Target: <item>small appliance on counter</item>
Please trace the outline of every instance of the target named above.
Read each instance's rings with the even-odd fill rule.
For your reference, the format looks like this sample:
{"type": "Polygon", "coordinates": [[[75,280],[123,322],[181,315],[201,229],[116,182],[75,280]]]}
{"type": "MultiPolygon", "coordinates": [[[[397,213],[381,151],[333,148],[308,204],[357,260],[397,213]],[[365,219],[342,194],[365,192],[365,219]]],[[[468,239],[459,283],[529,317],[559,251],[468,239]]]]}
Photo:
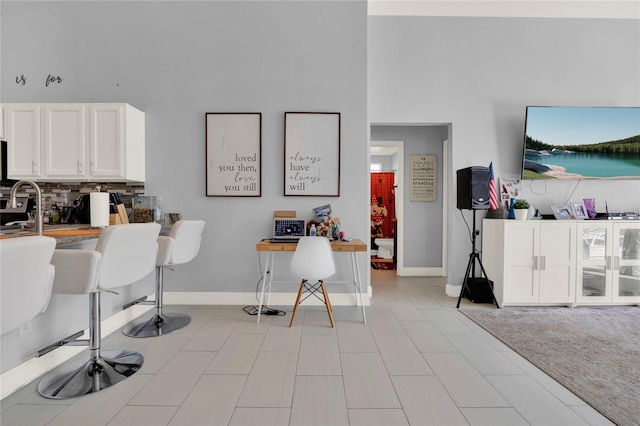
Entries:
{"type": "Polygon", "coordinates": [[[16,197],[17,207],[11,209],[10,199],[0,199],[0,225],[4,225],[10,222],[23,221],[27,221],[29,217],[28,213],[32,211],[35,205],[35,200],[28,197],[16,197]]]}

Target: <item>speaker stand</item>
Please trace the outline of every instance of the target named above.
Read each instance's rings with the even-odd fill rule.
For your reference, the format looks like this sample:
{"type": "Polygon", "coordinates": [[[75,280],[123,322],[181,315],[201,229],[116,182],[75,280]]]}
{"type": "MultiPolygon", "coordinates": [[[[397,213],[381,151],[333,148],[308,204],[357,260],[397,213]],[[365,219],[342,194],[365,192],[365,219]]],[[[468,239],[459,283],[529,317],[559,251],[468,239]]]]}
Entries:
{"type": "Polygon", "coordinates": [[[469,256],[469,260],[459,297],[457,303],[456,308],[459,308],[462,298],[465,293],[465,290],[470,292],[468,282],[470,278],[475,280],[475,268],[476,262],[479,264],[482,274],[480,278],[484,277],[491,293],[492,297],[492,301],[498,309],[500,308],[494,293],[492,287],[480,258],[479,254],[476,249],[476,211],[474,208],[473,213],[472,242],[472,251],[469,256]]]}

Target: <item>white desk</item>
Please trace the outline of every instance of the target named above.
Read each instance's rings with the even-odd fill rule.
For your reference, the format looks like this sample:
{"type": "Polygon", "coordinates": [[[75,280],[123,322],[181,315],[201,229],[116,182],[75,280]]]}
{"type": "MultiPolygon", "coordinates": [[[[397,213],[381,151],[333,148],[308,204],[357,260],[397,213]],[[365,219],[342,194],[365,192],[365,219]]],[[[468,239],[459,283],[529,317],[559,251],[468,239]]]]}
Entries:
{"type": "MultiPolygon", "coordinates": [[[[255,245],[258,252],[267,252],[266,264],[263,273],[260,300],[258,310],[258,322],[260,321],[261,311],[264,304],[264,300],[265,290],[267,293],[267,304],[269,299],[274,272],[274,263],[275,255],[280,252],[294,252],[298,244],[292,243],[285,243],[271,242],[267,240],[262,240],[255,245]]],[[[362,291],[360,271],[356,255],[357,252],[367,252],[367,246],[362,240],[354,239],[348,242],[337,240],[331,241],[331,247],[334,252],[347,253],[351,254],[353,281],[356,298],[356,304],[359,303],[362,308],[363,322],[366,323],[366,318],[364,305],[362,295],[362,291]]]]}

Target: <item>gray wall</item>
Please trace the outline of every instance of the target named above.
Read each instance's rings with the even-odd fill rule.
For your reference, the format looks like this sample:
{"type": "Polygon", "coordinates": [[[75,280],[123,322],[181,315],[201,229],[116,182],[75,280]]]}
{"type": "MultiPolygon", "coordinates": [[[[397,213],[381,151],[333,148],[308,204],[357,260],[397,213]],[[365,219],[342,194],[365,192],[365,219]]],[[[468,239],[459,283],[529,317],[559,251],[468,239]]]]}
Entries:
{"type": "Polygon", "coordinates": [[[444,126],[394,126],[372,125],[370,140],[375,141],[404,141],[404,190],[403,194],[404,222],[404,267],[411,268],[433,268],[442,266],[442,234],[443,218],[442,214],[443,202],[443,163],[443,142],[448,136],[448,128],[444,126]],[[436,179],[437,185],[435,202],[417,202],[409,200],[410,155],[435,155],[437,159],[436,172],[436,179]]]}
{"type": "MultiPolygon", "coordinates": [[[[455,211],[455,170],[473,165],[487,166],[493,160],[496,176],[515,177],[520,174],[525,105],[614,106],[640,106],[640,20],[580,19],[402,17],[376,17],[369,17],[368,38],[368,91],[369,119],[371,123],[452,123],[451,143],[452,163],[448,202],[450,213],[455,211]]],[[[640,211],[640,181],[583,181],[576,187],[576,182],[524,182],[523,195],[542,211],[550,210],[548,206],[589,196],[616,206],[618,211],[640,211]]],[[[467,229],[460,215],[452,215],[449,223],[448,284],[460,286],[466,267],[470,245],[467,229]]]]}
{"type": "MultiPolygon", "coordinates": [[[[299,216],[312,219],[312,208],[330,203],[348,236],[368,240],[368,134],[366,114],[366,1],[293,2],[259,1],[133,2],[21,2],[3,1],[1,21],[1,102],[127,102],[146,113],[146,194],[160,196],[167,211],[181,212],[184,218],[201,218],[207,222],[200,254],[194,261],[165,274],[166,291],[241,292],[252,303],[260,273],[255,242],[270,235],[274,210],[296,210],[299,216]],[[283,133],[285,111],[341,112],[341,197],[283,197],[283,133]],[[205,197],[205,112],[262,112],[262,198],[225,198],[205,197]],[[62,76],[62,83],[45,86],[45,78],[50,74],[62,76]],[[26,76],[27,85],[16,85],[16,76],[26,76]]],[[[368,259],[361,255],[361,269],[368,284],[368,259]]],[[[350,276],[342,273],[335,278],[345,280],[350,276]]]]}
{"type": "Polygon", "coordinates": [[[181,273],[178,287],[169,275],[166,290],[231,291],[254,291],[259,272],[254,244],[271,233],[273,210],[297,210],[300,217],[312,218],[312,208],[329,202],[348,235],[363,239],[368,235],[366,186],[368,171],[366,113],[366,3],[357,2],[2,2],[2,102],[128,102],[146,113],[146,194],[161,196],[165,209],[182,213],[184,218],[201,218],[207,221],[201,254],[181,273]],[[342,113],[342,159],[342,181],[340,198],[283,197],[283,115],[285,111],[329,111],[342,113]],[[262,198],[205,198],[204,125],[206,112],[263,112],[262,144],[262,198]],[[61,75],[64,83],[43,87],[47,74],[61,75]],[[27,86],[14,84],[17,75],[27,76],[27,86]]]}

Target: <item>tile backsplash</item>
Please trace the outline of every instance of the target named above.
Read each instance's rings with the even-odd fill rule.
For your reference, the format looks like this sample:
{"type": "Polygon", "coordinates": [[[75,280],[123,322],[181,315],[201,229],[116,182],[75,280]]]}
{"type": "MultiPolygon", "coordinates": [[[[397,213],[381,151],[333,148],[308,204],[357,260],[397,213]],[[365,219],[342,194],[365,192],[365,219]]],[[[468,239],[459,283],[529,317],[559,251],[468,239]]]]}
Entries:
{"type": "MultiPolygon", "coordinates": [[[[73,206],[74,201],[79,199],[84,194],[95,191],[98,184],[94,183],[44,183],[37,183],[41,190],[43,205],[43,210],[47,210],[54,204],[61,206],[65,206],[64,195],[66,191],[66,205],[73,206]]],[[[107,184],[100,184],[101,191],[115,192],[119,193],[121,199],[128,211],[132,208],[132,197],[145,194],[145,187],[143,183],[138,184],[122,183],[109,183],[107,184]]],[[[9,197],[12,185],[2,185],[0,188],[0,198],[5,199],[9,197]]],[[[35,191],[29,185],[24,185],[18,192],[18,194],[33,194],[35,191]]]]}

